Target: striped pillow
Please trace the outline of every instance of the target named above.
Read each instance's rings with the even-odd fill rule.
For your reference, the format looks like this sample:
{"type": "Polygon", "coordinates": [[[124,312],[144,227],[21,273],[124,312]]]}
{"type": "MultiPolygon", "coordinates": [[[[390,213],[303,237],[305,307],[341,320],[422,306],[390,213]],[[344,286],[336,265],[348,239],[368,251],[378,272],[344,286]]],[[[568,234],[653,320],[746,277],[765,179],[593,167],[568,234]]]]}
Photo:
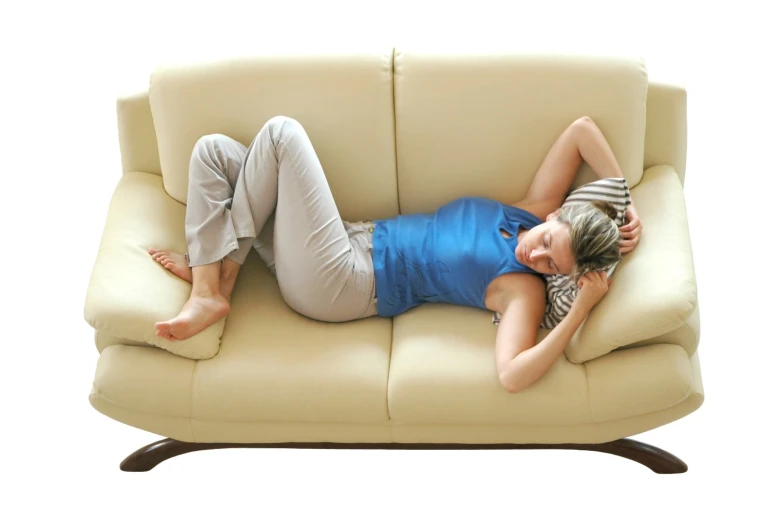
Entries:
{"type": "MultiPolygon", "coordinates": [[[[605,178],[586,184],[572,191],[561,206],[566,207],[596,201],[606,201],[612,204],[618,211],[616,222],[619,227],[624,226],[626,211],[631,203],[631,197],[628,185],[624,178],[605,178]]],[[[545,313],[540,328],[553,329],[566,317],[578,293],[578,286],[570,281],[566,275],[545,275],[547,300],[545,313]]],[[[493,324],[498,325],[501,319],[501,313],[493,312],[493,324]]],[[[608,266],[608,279],[612,275],[618,263],[608,266]]]]}

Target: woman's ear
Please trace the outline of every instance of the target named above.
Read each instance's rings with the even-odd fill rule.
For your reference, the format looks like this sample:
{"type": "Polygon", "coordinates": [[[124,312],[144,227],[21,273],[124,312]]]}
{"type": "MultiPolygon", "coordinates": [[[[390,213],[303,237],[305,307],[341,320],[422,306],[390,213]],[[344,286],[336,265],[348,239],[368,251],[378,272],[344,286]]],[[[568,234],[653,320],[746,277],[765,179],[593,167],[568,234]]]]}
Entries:
{"type": "Polygon", "coordinates": [[[546,220],[546,221],[550,221],[550,220],[555,218],[559,215],[561,210],[559,209],[556,210],[547,215],[546,220]]]}

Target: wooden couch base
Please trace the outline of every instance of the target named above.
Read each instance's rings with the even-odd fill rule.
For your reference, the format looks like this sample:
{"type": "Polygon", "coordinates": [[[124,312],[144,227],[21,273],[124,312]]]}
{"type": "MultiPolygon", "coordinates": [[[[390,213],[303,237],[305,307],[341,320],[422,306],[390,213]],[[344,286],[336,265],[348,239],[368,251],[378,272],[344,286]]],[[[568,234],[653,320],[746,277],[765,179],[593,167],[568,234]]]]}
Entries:
{"type": "Polygon", "coordinates": [[[125,458],[120,465],[121,470],[131,472],[142,472],[150,470],[160,463],[171,458],[194,451],[231,448],[277,448],[324,449],[449,450],[497,450],[538,449],[583,450],[608,453],[635,461],[660,474],[682,473],[687,471],[687,465],[677,457],[661,449],[638,441],[625,438],[606,443],[592,444],[469,444],[447,443],[353,443],[307,442],[247,444],[237,443],[194,443],[165,438],[141,448],[125,458]]]}

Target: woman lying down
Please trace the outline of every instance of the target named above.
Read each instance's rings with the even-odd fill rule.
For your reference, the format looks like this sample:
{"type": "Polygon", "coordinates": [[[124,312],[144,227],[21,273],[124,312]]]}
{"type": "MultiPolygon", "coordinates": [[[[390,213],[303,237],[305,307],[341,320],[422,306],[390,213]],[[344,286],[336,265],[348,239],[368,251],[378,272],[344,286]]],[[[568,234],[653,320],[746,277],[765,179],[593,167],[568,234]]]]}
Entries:
{"type": "Polygon", "coordinates": [[[342,220],[316,152],[303,126],[292,118],[277,116],[266,122],[248,148],[228,136],[216,134],[202,137],[194,147],[190,164],[185,229],[188,251],[182,254],[150,247],[149,254],[164,268],[192,284],[191,294],[178,316],[155,324],[157,336],[173,341],[187,339],[229,314],[229,301],[239,270],[257,237],[274,212],[274,240],[260,246],[259,254],[276,277],[284,300],[296,312],[319,321],[344,322],[376,315],[390,318],[427,302],[449,303],[503,313],[496,340],[496,365],[501,385],[510,392],[518,392],[541,378],[557,359],[593,307],[604,297],[610,285],[605,271],[599,271],[635,248],[643,230],[633,202],[626,214],[628,224],[618,228],[615,207],[605,202],[560,208],[583,160],[602,178],[623,177],[620,167],[600,129],[589,117],[580,118],[565,129],[550,149],[525,198],[511,205],[480,197],[464,197],[451,201],[430,214],[401,215],[390,219],[349,223],[342,220]],[[535,339],[546,308],[545,275],[566,274],[581,288],[567,316],[538,344],[535,339]]]}

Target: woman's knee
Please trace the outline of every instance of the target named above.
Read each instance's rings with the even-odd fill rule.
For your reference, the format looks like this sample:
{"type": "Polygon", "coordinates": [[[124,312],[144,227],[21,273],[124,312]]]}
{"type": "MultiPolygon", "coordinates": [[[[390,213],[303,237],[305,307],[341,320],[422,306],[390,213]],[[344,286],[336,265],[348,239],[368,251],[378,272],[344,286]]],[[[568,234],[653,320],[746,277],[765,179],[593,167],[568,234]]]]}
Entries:
{"type": "Polygon", "coordinates": [[[219,157],[219,152],[224,149],[227,145],[231,144],[234,140],[227,136],[222,134],[209,134],[199,138],[194,146],[192,154],[193,159],[207,160],[219,157]]]}
{"type": "Polygon", "coordinates": [[[305,130],[299,121],[291,117],[282,115],[278,115],[271,118],[267,121],[262,129],[261,133],[267,133],[276,145],[283,141],[287,141],[293,136],[305,134],[305,130]]]}
{"type": "Polygon", "coordinates": [[[268,120],[265,125],[269,125],[275,128],[280,128],[282,129],[288,127],[299,128],[303,128],[299,121],[289,116],[281,115],[276,115],[268,120]]]}

